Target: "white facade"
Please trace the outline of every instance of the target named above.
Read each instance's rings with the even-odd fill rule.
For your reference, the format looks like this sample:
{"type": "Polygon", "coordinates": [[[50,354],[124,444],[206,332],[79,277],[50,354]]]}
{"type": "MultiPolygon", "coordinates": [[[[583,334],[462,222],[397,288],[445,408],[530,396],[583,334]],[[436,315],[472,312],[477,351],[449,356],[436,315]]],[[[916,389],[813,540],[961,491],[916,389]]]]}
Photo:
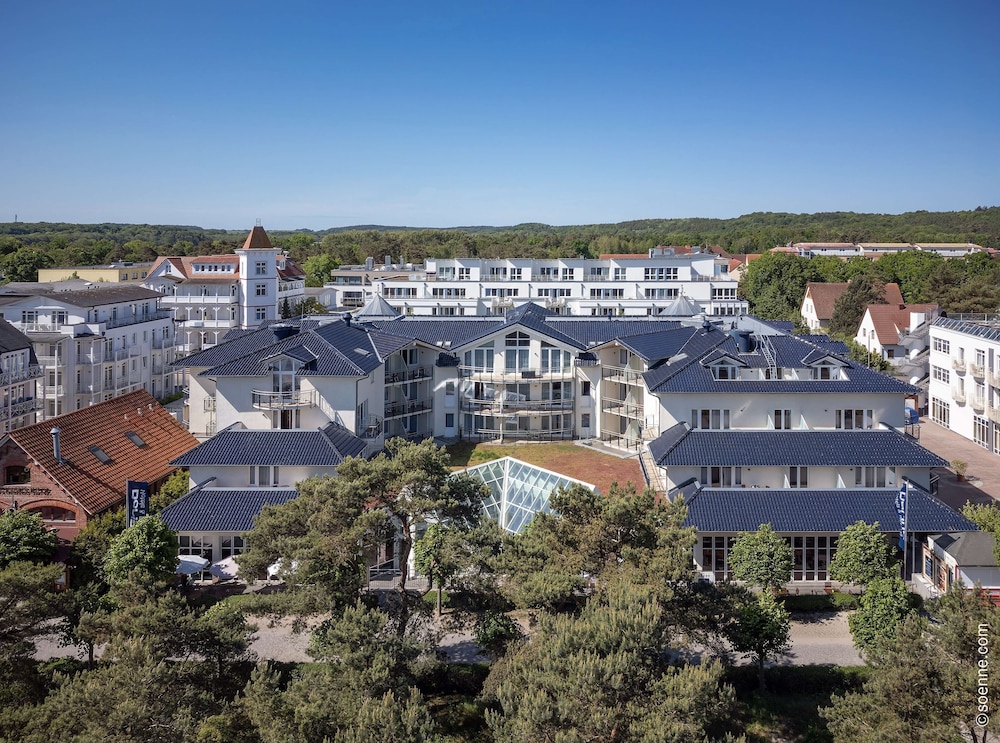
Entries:
{"type": "Polygon", "coordinates": [[[930,378],[928,396],[929,416],[931,420],[961,435],[993,453],[1000,454],[1000,324],[995,317],[990,319],[980,315],[976,321],[953,318],[938,318],[930,328],[930,378]]]}
{"type": "MultiPolygon", "coordinates": [[[[747,313],[747,303],[737,297],[738,280],[728,274],[729,260],[708,252],[674,253],[653,250],[649,256],[635,255],[606,257],[601,259],[427,259],[423,272],[385,277],[376,272],[369,274],[371,293],[380,295],[403,315],[429,316],[503,315],[513,308],[532,302],[564,315],[597,316],[647,316],[657,314],[669,300],[684,296],[698,304],[701,312],[715,316],[735,316],[747,313]]],[[[367,291],[367,287],[360,285],[353,292],[367,291]]]]}
{"type": "Polygon", "coordinates": [[[36,396],[36,381],[42,374],[42,368],[37,364],[30,339],[5,321],[0,320],[0,434],[36,423],[36,413],[40,404],[36,396]]]}
{"type": "Polygon", "coordinates": [[[174,335],[171,313],[159,307],[159,295],[150,290],[134,286],[93,287],[77,291],[54,292],[45,288],[52,285],[41,284],[37,289],[27,289],[19,284],[18,295],[4,296],[3,317],[32,341],[40,370],[36,393],[41,419],[52,417],[140,389],[145,389],[156,398],[175,392],[175,373],[170,365],[174,359],[174,335]]]}
{"type": "Polygon", "coordinates": [[[162,294],[162,305],[172,310],[177,326],[177,349],[179,353],[191,353],[216,345],[230,329],[254,327],[262,322],[277,320],[285,308],[291,311],[305,298],[305,275],[300,268],[273,246],[262,227],[257,226],[251,232],[242,248],[229,255],[161,257],[154,263],[142,285],[162,294]]]}

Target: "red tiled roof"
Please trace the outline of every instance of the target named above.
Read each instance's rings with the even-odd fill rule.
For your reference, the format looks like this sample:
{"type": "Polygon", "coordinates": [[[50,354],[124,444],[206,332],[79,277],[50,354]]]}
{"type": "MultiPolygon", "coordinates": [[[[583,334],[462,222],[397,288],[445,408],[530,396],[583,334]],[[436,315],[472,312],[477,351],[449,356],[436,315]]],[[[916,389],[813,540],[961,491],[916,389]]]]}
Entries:
{"type": "Polygon", "coordinates": [[[248,236],[243,246],[243,250],[258,249],[273,249],[273,246],[266,232],[262,226],[257,225],[252,230],[248,236]]]}
{"type": "Polygon", "coordinates": [[[939,305],[933,304],[916,304],[907,306],[900,303],[898,304],[884,304],[868,305],[867,312],[871,317],[874,329],[879,342],[882,346],[898,344],[900,332],[910,329],[911,312],[919,312],[929,313],[937,309],[939,305]]]}
{"type": "MultiPolygon", "coordinates": [[[[822,320],[828,320],[832,318],[835,302],[847,289],[849,283],[833,282],[809,282],[806,288],[806,296],[812,299],[817,319],[822,320]]],[[[884,287],[884,298],[887,304],[899,306],[904,303],[897,283],[886,283],[884,287]]]]}
{"type": "Polygon", "coordinates": [[[11,440],[38,464],[91,514],[97,513],[124,500],[126,479],[155,482],[177,469],[168,463],[195,447],[198,441],[143,389],[119,397],[29,426],[8,432],[11,440]],[[61,464],[55,460],[51,431],[55,426],[60,429],[61,464]],[[90,449],[97,446],[111,459],[109,464],[102,463],[90,449]],[[125,433],[134,432],[146,445],[138,447],[125,433]]]}

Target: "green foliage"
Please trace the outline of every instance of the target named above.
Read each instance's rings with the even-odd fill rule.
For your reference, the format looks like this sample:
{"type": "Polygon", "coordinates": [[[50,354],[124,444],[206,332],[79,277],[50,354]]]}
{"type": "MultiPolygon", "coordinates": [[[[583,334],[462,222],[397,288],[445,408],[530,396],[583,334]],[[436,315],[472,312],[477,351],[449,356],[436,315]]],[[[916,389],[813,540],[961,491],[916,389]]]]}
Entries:
{"type": "Polygon", "coordinates": [[[328,314],[328,309],[316,299],[312,297],[308,297],[295,305],[292,310],[292,316],[323,314],[328,314]]]}
{"type": "Polygon", "coordinates": [[[177,564],[177,543],[175,535],[160,518],[153,514],[140,519],[132,526],[127,528],[119,535],[111,540],[103,564],[105,574],[110,583],[127,581],[133,573],[138,573],[152,581],[166,579],[174,575],[177,564]]]}
{"type": "Polygon", "coordinates": [[[837,550],[829,565],[830,578],[839,582],[866,585],[877,579],[892,577],[898,572],[894,554],[884,535],[880,532],[878,522],[869,525],[861,520],[841,531],[837,543],[837,550]]]}
{"type": "Polygon", "coordinates": [[[152,513],[157,513],[176,500],[189,492],[190,478],[187,469],[178,469],[163,482],[158,492],[152,496],[150,505],[152,513]]]}
{"type": "Polygon", "coordinates": [[[877,371],[887,372],[891,370],[892,366],[887,360],[882,358],[877,352],[870,351],[859,343],[853,338],[842,338],[843,341],[846,345],[848,349],[848,356],[854,360],[871,368],[877,371]]]}
{"type": "Polygon", "coordinates": [[[17,249],[13,252],[3,255],[0,259],[0,273],[3,277],[3,282],[33,282],[38,280],[38,268],[46,268],[53,265],[51,256],[41,251],[27,247],[17,249]]]}
{"type": "Polygon", "coordinates": [[[838,592],[833,592],[826,594],[783,595],[779,597],[786,609],[793,614],[799,612],[837,611],[844,611],[857,609],[859,605],[859,596],[854,594],[838,592]]]}
{"type": "Polygon", "coordinates": [[[889,641],[894,637],[897,625],[912,613],[907,587],[900,578],[899,577],[879,578],[870,582],[866,591],[861,597],[859,609],[847,619],[855,644],[860,651],[866,654],[876,651],[879,644],[889,641]]]}
{"type": "Polygon", "coordinates": [[[50,621],[62,615],[67,603],[67,595],[55,591],[56,581],[63,575],[64,569],[59,565],[39,565],[28,562],[13,562],[0,570],[0,663],[7,664],[30,657],[34,650],[33,638],[51,632],[50,621]]]}
{"type": "Polygon", "coordinates": [[[523,639],[523,634],[518,624],[508,614],[494,610],[487,610],[478,617],[474,630],[473,636],[476,643],[489,657],[495,660],[503,655],[512,643],[523,639]]]}
{"type": "Polygon", "coordinates": [[[885,291],[884,284],[875,280],[869,274],[861,274],[850,281],[846,290],[836,299],[829,327],[830,335],[841,338],[852,338],[856,335],[868,305],[875,304],[885,304],[885,291]]]}
{"type": "Polygon", "coordinates": [[[731,626],[728,635],[734,649],[750,655],[758,668],[759,687],[762,692],[765,688],[764,670],[767,660],[786,654],[790,648],[790,620],[788,612],[783,605],[778,602],[770,591],[765,590],[755,596],[747,594],[740,609],[736,622],[731,626]]]}
{"type": "Polygon", "coordinates": [[[69,564],[71,568],[71,585],[79,586],[104,582],[104,561],[112,540],[125,530],[125,515],[123,507],[115,511],[107,512],[94,519],[89,520],[86,527],[72,540],[69,564]]]}
{"type": "Polygon", "coordinates": [[[731,688],[722,683],[722,669],[711,662],[700,666],[669,667],[665,651],[670,639],[664,614],[652,590],[620,581],[589,602],[578,618],[566,615],[543,615],[538,628],[529,642],[494,665],[484,690],[487,700],[495,700],[498,708],[487,710],[487,721],[496,743],[535,740],[700,740],[717,735],[723,722],[730,716],[734,700],[731,688]]]}
{"type": "Polygon", "coordinates": [[[42,562],[48,560],[54,555],[57,545],[57,535],[45,528],[41,515],[27,511],[10,509],[0,514],[0,570],[15,562],[42,562]]]}
{"type": "Polygon", "coordinates": [[[339,263],[332,255],[326,254],[317,254],[310,257],[303,262],[302,266],[306,274],[306,287],[321,287],[325,284],[331,281],[331,271],[339,267],[339,263]]]}
{"type": "Polygon", "coordinates": [[[790,580],[792,567],[792,551],[787,541],[776,533],[769,524],[762,524],[756,532],[743,532],[735,539],[729,558],[730,568],[734,579],[762,589],[777,589],[782,587],[790,580]]]}
{"type": "Polygon", "coordinates": [[[338,731],[333,743],[422,743],[432,738],[436,730],[436,726],[418,689],[412,688],[408,696],[399,700],[392,692],[388,692],[379,699],[366,698],[362,704],[354,724],[338,731]]]}
{"type": "Polygon", "coordinates": [[[821,710],[836,743],[869,743],[873,741],[907,741],[913,743],[958,743],[964,740],[951,707],[941,702],[947,691],[949,681],[942,654],[926,633],[927,622],[915,615],[909,615],[898,628],[865,655],[870,667],[870,674],[861,691],[833,696],[831,707],[821,710]]]}
{"type": "Polygon", "coordinates": [[[818,267],[809,259],[785,253],[769,252],[749,264],[740,286],[741,295],[747,299],[751,313],[765,319],[782,320],[793,320],[800,316],[801,303],[808,283],[821,280],[818,267]]]}

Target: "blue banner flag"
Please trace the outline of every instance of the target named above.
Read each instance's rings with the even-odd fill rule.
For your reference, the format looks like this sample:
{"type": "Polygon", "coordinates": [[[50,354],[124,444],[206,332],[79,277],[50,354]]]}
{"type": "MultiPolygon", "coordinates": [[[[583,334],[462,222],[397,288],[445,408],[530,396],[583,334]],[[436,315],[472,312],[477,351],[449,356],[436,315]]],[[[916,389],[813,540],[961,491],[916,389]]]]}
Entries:
{"type": "Polygon", "coordinates": [[[148,482],[126,481],[126,500],[127,526],[131,526],[139,519],[149,514],[150,508],[150,498],[148,482]]]}
{"type": "Polygon", "coordinates": [[[899,548],[905,551],[906,537],[906,515],[908,496],[908,491],[907,484],[904,483],[896,496],[895,503],[899,524],[899,548]]]}

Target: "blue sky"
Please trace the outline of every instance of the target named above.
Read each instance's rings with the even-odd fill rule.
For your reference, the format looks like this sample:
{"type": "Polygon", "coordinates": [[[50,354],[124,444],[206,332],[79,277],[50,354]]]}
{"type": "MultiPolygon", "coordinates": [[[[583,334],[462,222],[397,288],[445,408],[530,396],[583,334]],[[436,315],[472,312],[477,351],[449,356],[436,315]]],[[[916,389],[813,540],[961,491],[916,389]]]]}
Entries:
{"type": "Polygon", "coordinates": [[[134,222],[244,229],[259,219],[271,230],[377,224],[437,227],[535,222],[575,224],[672,217],[732,217],[751,212],[952,210],[1000,204],[1000,4],[992,0],[673,2],[304,2],[201,0],[168,3],[36,0],[0,4],[0,76],[5,102],[0,120],[0,221],[134,222]]]}

